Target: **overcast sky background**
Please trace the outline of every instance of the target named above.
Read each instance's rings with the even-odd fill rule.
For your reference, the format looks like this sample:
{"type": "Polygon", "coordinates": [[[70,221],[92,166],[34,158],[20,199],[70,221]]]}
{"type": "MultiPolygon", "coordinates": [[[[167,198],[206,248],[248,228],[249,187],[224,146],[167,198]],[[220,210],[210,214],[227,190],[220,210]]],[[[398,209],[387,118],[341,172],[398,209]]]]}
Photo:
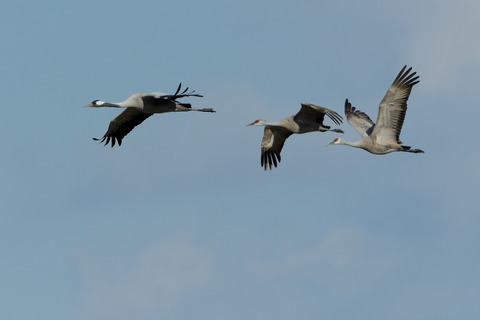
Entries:
{"type": "MultiPolygon", "coordinates": [[[[480,2],[475,0],[443,1],[249,1],[16,1],[0,3],[1,55],[0,75],[2,155],[0,159],[0,319],[102,319],[219,319],[309,319],[480,319],[480,273],[479,200],[480,150],[478,141],[480,50],[480,2]],[[298,112],[303,101],[328,107],[342,114],[346,97],[375,121],[380,100],[404,64],[414,67],[422,81],[413,88],[401,138],[405,144],[425,150],[425,154],[396,153],[379,157],[347,146],[326,146],[338,133],[315,133],[290,137],[283,148],[281,165],[269,173],[260,168],[260,144],[264,128],[244,126],[259,118],[274,121],[298,112]],[[117,103],[135,92],[174,92],[180,81],[206,97],[184,99],[197,107],[214,107],[218,113],[163,114],[151,117],[126,137],[121,147],[104,147],[90,138],[102,136],[119,110],[81,108],[96,98],[117,103]]],[[[355,142],[360,136],[345,120],[343,138],[355,142]]]]}

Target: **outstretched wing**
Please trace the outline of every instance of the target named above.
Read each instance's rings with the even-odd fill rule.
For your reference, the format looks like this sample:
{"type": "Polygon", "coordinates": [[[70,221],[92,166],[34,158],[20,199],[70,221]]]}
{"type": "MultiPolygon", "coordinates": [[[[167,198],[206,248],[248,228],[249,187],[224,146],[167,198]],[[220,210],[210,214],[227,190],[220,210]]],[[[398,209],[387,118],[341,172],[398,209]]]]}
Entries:
{"type": "Polygon", "coordinates": [[[108,129],[102,139],[92,138],[96,141],[105,142],[105,145],[108,145],[111,140],[111,147],[115,146],[116,140],[120,146],[123,139],[133,128],[141,123],[146,119],[152,115],[152,114],[145,113],[136,108],[129,107],[119,114],[115,119],[111,121],[108,129]]]}
{"type": "Polygon", "coordinates": [[[186,92],[190,89],[188,87],[182,91],[181,90],[182,83],[180,83],[174,95],[161,93],[160,92],[151,94],[155,97],[155,98],[160,99],[173,101],[180,98],[193,96],[198,97],[203,97],[202,95],[198,94],[196,94],[194,90],[190,92],[186,92]]]}
{"type": "Polygon", "coordinates": [[[350,102],[346,98],[345,105],[345,113],[348,123],[357,130],[358,133],[364,138],[365,138],[371,135],[373,130],[375,126],[374,122],[370,119],[368,115],[352,106],[350,102]]]}
{"type": "Polygon", "coordinates": [[[268,165],[271,171],[272,167],[272,163],[277,168],[277,159],[279,163],[281,160],[280,154],[283,147],[285,141],[292,133],[280,127],[274,127],[266,126],[264,130],[264,134],[261,145],[261,166],[267,170],[268,165]]]}
{"type": "Polygon", "coordinates": [[[301,103],[301,108],[299,112],[294,116],[294,121],[305,122],[312,121],[312,120],[321,125],[323,125],[323,121],[326,114],[335,124],[339,125],[343,122],[341,116],[337,113],[327,108],[322,107],[309,103],[301,103]]]}
{"type": "Polygon", "coordinates": [[[404,66],[397,76],[388,90],[380,105],[376,126],[372,134],[376,136],[378,143],[384,143],[395,142],[401,144],[399,137],[401,132],[405,117],[407,108],[407,102],[413,86],[419,82],[419,76],[415,76],[416,72],[410,74],[411,68],[405,70],[407,66],[404,66]]]}

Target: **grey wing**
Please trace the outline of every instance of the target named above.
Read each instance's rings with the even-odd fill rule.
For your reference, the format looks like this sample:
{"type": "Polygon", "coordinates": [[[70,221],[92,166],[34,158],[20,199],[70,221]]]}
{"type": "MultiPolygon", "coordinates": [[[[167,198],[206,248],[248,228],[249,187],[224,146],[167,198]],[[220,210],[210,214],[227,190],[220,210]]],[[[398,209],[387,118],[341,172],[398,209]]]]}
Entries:
{"type": "Polygon", "coordinates": [[[326,114],[336,125],[341,125],[343,118],[339,114],[332,110],[319,106],[309,103],[301,103],[301,110],[293,117],[297,121],[303,121],[307,122],[312,120],[319,124],[323,125],[323,121],[326,114]]]}
{"type": "Polygon", "coordinates": [[[261,166],[267,170],[268,165],[271,171],[273,165],[277,168],[277,159],[279,163],[281,160],[280,154],[283,147],[285,141],[292,133],[282,128],[278,128],[272,129],[272,127],[266,126],[264,130],[264,134],[261,145],[261,166]]]}
{"type": "Polygon", "coordinates": [[[407,66],[404,66],[388,90],[380,104],[376,127],[373,132],[379,143],[387,143],[392,142],[401,143],[399,138],[405,118],[407,107],[407,102],[413,86],[419,82],[419,76],[415,76],[416,72],[410,74],[411,68],[405,70],[407,66]]]}
{"type": "Polygon", "coordinates": [[[136,108],[129,107],[119,114],[116,118],[111,121],[107,131],[102,139],[92,138],[96,141],[105,142],[105,146],[111,141],[112,147],[114,147],[117,140],[119,146],[121,144],[123,139],[133,128],[141,123],[146,119],[151,116],[151,114],[145,113],[136,108]]]}
{"type": "Polygon", "coordinates": [[[346,98],[345,105],[345,113],[348,123],[357,130],[358,133],[364,138],[365,138],[371,135],[373,130],[376,124],[370,119],[368,115],[352,106],[350,102],[346,98]]]}

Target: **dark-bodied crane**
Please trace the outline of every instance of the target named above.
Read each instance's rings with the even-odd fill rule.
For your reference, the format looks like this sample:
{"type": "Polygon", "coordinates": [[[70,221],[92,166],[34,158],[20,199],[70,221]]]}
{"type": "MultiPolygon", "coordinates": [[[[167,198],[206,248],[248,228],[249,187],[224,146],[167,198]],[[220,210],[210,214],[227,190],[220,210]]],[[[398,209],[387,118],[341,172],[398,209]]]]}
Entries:
{"type": "Polygon", "coordinates": [[[167,94],[159,92],[147,93],[135,93],[123,102],[113,103],[95,100],[84,107],[105,107],[124,108],[124,111],[111,121],[107,131],[101,139],[93,138],[96,141],[105,142],[105,146],[111,142],[111,147],[115,146],[116,141],[120,146],[122,143],[122,139],[139,124],[152,115],[157,113],[197,111],[202,112],[216,112],[211,108],[195,109],[191,107],[191,104],[177,102],[177,99],[188,97],[204,97],[194,91],[188,92],[188,86],[185,90],[181,91],[181,83],[180,83],[175,94],[167,94]]]}

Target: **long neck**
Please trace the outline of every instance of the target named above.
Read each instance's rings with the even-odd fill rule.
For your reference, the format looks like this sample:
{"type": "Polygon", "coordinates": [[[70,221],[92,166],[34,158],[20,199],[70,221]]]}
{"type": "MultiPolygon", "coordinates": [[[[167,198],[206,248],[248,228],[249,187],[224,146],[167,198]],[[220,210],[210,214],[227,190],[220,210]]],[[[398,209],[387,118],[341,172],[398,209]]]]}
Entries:
{"type": "Polygon", "coordinates": [[[264,121],[263,125],[268,126],[285,127],[285,126],[284,122],[280,121],[271,121],[273,122],[268,121],[264,121]]]}
{"type": "Polygon", "coordinates": [[[352,142],[344,140],[343,139],[341,144],[347,145],[353,147],[360,148],[364,148],[365,144],[364,146],[364,142],[365,141],[361,140],[354,142],[352,142]]]}
{"type": "Polygon", "coordinates": [[[113,107],[122,108],[126,108],[130,107],[143,108],[144,104],[144,102],[141,96],[141,94],[134,94],[127,99],[121,102],[115,103],[113,104],[115,105],[117,105],[113,107]]]}
{"type": "Polygon", "coordinates": [[[114,103],[104,102],[104,103],[98,106],[99,107],[109,107],[120,108],[124,108],[127,106],[122,106],[122,103],[114,103]]]}
{"type": "Polygon", "coordinates": [[[129,105],[128,101],[122,101],[124,102],[115,103],[111,103],[110,105],[111,107],[120,108],[126,108],[131,106],[129,105]]]}

